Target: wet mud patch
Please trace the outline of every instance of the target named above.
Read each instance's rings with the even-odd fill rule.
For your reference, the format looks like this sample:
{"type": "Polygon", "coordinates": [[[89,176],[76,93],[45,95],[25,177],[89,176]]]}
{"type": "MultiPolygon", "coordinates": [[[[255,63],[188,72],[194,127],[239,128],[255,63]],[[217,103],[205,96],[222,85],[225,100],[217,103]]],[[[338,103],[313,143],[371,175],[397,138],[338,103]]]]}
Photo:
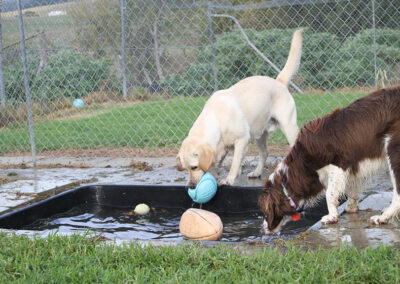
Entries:
{"type": "Polygon", "coordinates": [[[0,186],[5,184],[13,182],[19,179],[18,174],[15,172],[11,171],[6,174],[0,174],[0,186]]]}
{"type": "Polygon", "coordinates": [[[153,169],[153,165],[152,167],[149,163],[142,161],[137,161],[133,160],[128,167],[133,169],[137,172],[148,171],[152,171],[153,169]]]}

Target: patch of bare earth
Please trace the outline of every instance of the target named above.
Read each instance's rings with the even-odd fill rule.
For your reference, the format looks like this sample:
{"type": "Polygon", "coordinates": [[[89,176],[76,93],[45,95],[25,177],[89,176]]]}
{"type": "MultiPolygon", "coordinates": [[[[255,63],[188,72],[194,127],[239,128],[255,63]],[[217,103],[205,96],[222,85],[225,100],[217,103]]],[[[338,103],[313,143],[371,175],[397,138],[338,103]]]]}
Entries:
{"type": "MultiPolygon", "coordinates": [[[[144,158],[175,157],[178,153],[179,149],[178,147],[158,148],[140,148],[120,147],[118,148],[83,149],[70,149],[49,151],[45,151],[37,154],[38,156],[51,157],[100,157],[123,158],[144,158]]],[[[272,145],[268,147],[268,156],[286,156],[289,152],[290,148],[288,145],[282,146],[276,146],[272,145]]],[[[31,152],[15,152],[0,155],[4,157],[25,156],[30,156],[31,152]]],[[[254,145],[250,145],[247,155],[258,155],[258,150],[254,145]]]]}

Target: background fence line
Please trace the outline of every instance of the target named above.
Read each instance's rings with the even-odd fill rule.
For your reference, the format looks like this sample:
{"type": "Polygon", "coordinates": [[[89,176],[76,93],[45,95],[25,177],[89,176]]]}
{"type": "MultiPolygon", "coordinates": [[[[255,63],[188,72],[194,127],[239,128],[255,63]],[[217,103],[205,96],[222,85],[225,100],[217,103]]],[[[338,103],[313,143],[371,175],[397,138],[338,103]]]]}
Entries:
{"type": "Polygon", "coordinates": [[[123,99],[126,100],[127,98],[127,84],[126,57],[126,49],[125,30],[125,18],[126,2],[125,0],[121,0],[121,26],[122,28],[121,33],[121,38],[122,60],[122,64],[123,84],[123,99]]]}
{"type": "MultiPolygon", "coordinates": [[[[229,18],[233,20],[241,32],[248,45],[265,61],[271,66],[273,67],[273,69],[279,73],[281,70],[253,44],[249,39],[247,35],[236,18],[229,15],[223,14],[212,14],[212,17],[221,18],[229,18]]],[[[302,93],[304,92],[295,84],[291,81],[289,83],[297,92],[302,93]]]]}
{"type": "MultiPolygon", "coordinates": [[[[13,155],[29,151],[34,157],[36,151],[43,155],[77,155],[89,158],[95,155],[135,156],[174,155],[209,95],[217,89],[226,88],[248,76],[263,75],[275,77],[286,61],[293,31],[298,28],[304,28],[303,53],[299,72],[292,82],[297,86],[292,89],[298,110],[299,124],[344,105],[378,87],[400,83],[400,1],[374,0],[369,1],[345,0],[278,0],[232,5],[220,1],[116,0],[79,1],[23,9],[19,16],[25,24],[26,36],[16,29],[16,12],[10,10],[9,0],[3,3],[0,27],[0,82],[1,86],[0,155],[13,155]],[[84,107],[76,106],[75,99],[82,99],[84,107]],[[14,48],[17,43],[21,43],[21,50],[14,48]],[[36,41],[23,42],[38,37],[36,41]]],[[[268,142],[272,145],[287,145],[285,137],[278,131],[268,142]]]]}
{"type": "Polygon", "coordinates": [[[23,64],[24,81],[26,101],[27,104],[28,120],[30,139],[31,150],[33,162],[33,166],[37,166],[36,149],[35,137],[34,128],[33,118],[32,103],[29,82],[28,73],[27,60],[25,40],[24,26],[23,21],[21,4],[21,0],[17,0],[18,8],[18,16],[20,32],[20,36],[21,52],[23,64]]]}
{"type": "Polygon", "coordinates": [[[4,80],[3,67],[3,46],[2,33],[1,16],[3,3],[0,0],[0,102],[2,107],[5,108],[6,101],[5,90],[4,80]]]}
{"type": "Polygon", "coordinates": [[[374,64],[375,82],[375,88],[377,88],[377,58],[376,41],[376,31],[375,14],[375,0],[371,0],[372,10],[372,14],[373,24],[372,29],[373,27],[373,42],[374,50],[374,64]]]}
{"type": "Polygon", "coordinates": [[[218,73],[216,65],[215,43],[214,41],[215,37],[213,26],[213,18],[212,5],[210,2],[208,6],[209,27],[210,33],[209,38],[211,46],[212,64],[213,75],[214,83],[214,92],[218,90],[218,81],[217,76],[218,78],[218,73]]]}

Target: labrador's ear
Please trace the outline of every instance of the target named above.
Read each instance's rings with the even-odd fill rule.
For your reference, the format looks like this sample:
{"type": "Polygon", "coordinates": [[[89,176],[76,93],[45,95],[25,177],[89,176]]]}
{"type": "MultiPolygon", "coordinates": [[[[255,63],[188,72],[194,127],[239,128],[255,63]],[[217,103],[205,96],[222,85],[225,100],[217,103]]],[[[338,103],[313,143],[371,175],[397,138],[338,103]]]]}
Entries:
{"type": "Polygon", "coordinates": [[[182,164],[179,156],[177,156],[176,159],[176,167],[178,171],[183,171],[184,169],[182,166],[182,164]]]}
{"type": "Polygon", "coordinates": [[[208,144],[204,144],[201,148],[201,153],[199,161],[199,166],[203,172],[207,172],[210,168],[212,164],[213,160],[213,152],[212,148],[208,144]]]}

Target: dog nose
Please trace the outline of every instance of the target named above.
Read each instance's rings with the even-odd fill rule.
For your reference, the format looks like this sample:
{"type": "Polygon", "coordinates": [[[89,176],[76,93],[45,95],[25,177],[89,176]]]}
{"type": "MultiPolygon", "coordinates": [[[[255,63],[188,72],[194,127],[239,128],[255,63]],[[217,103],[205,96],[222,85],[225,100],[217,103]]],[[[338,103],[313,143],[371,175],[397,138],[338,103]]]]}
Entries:
{"type": "Polygon", "coordinates": [[[196,183],[192,182],[189,182],[188,185],[188,187],[193,189],[196,188],[196,183]]]}

